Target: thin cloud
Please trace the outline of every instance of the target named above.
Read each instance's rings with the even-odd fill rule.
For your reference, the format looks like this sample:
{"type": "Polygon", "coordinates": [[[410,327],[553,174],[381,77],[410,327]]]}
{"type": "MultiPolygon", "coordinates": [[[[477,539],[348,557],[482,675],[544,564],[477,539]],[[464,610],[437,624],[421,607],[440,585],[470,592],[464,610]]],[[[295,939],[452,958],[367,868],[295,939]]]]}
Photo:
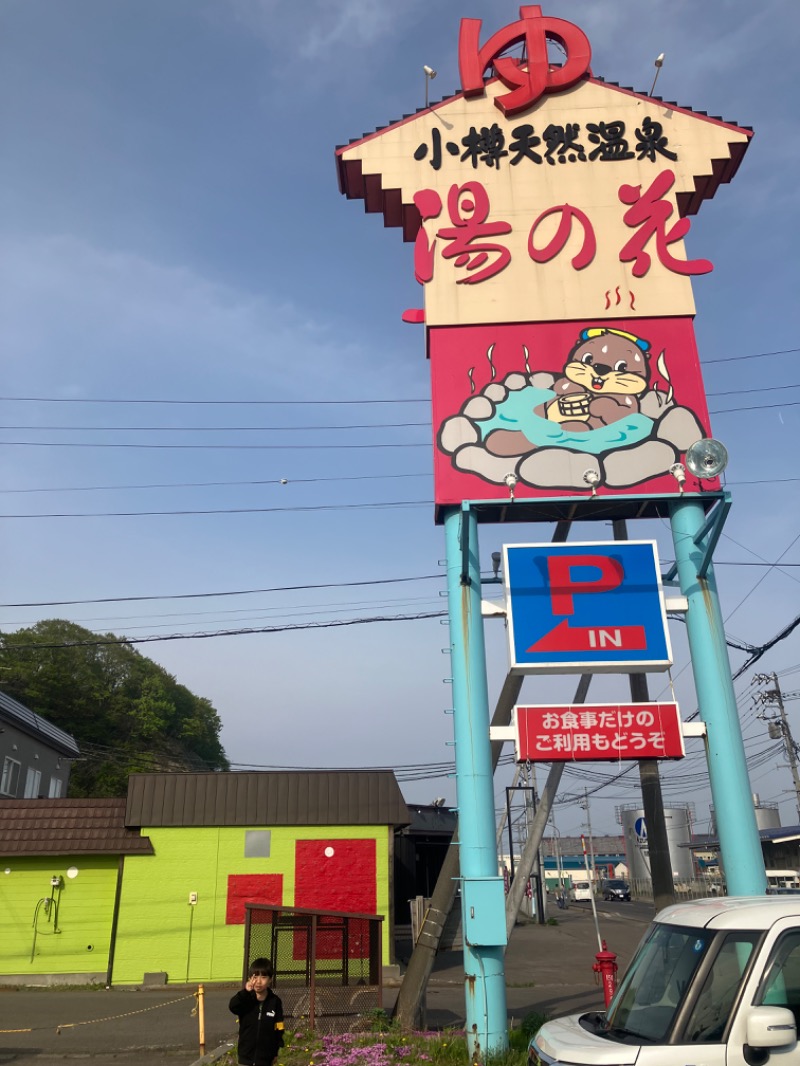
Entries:
{"type": "Polygon", "coordinates": [[[328,62],[332,68],[341,69],[342,52],[359,51],[373,46],[395,35],[402,26],[411,24],[420,5],[418,0],[407,0],[401,5],[389,5],[383,0],[341,0],[333,5],[319,0],[299,6],[288,5],[277,0],[229,0],[234,18],[280,52],[286,60],[298,59],[328,62]]]}
{"type": "Polygon", "coordinates": [[[187,266],[159,262],[129,251],[101,248],[71,235],[8,240],[0,264],[0,331],[4,336],[6,394],[37,390],[44,395],[114,394],[120,374],[137,382],[130,395],[190,395],[199,373],[205,385],[223,396],[241,396],[255,389],[261,394],[285,398],[354,395],[353,378],[358,377],[358,395],[385,395],[394,383],[394,371],[377,361],[352,324],[345,335],[339,322],[328,322],[310,307],[213,281],[187,266]]]}

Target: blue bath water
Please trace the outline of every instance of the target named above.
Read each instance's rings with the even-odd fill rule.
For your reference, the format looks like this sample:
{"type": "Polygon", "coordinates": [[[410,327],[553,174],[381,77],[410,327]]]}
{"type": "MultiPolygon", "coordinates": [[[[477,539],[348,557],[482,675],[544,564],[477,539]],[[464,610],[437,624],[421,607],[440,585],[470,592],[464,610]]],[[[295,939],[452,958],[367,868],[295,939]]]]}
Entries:
{"type": "Polygon", "coordinates": [[[634,413],[610,425],[580,433],[565,432],[559,424],[534,414],[534,408],[555,398],[553,390],[527,386],[520,390],[511,392],[505,400],[499,404],[493,418],[483,421],[476,421],[484,441],[491,432],[500,429],[521,431],[530,442],[537,446],[555,446],[592,454],[600,454],[647,439],[652,432],[653,420],[639,413],[634,413]]]}

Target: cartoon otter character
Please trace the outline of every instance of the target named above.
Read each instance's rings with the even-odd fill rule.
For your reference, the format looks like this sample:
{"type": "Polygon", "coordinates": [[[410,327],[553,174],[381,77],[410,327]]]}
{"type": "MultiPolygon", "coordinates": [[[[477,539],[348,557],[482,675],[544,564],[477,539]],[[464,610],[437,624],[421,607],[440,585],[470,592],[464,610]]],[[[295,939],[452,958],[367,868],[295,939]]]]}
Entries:
{"type": "MultiPolygon", "coordinates": [[[[651,343],[625,331],[612,328],[593,327],[582,330],[576,343],[568,355],[562,374],[551,387],[557,398],[535,407],[534,414],[558,424],[566,433],[584,433],[618,421],[640,410],[638,397],[647,390],[649,381],[648,355],[651,343]]],[[[521,430],[496,429],[487,436],[484,447],[490,454],[507,457],[524,455],[536,447],[521,430]]]]}
{"type": "Polygon", "coordinates": [[[557,398],[537,409],[536,413],[559,424],[567,432],[586,432],[615,422],[639,411],[638,396],[647,390],[649,379],[648,355],[651,343],[627,332],[611,328],[587,328],[582,331],[576,344],[570,352],[561,377],[552,385],[557,398]]]}

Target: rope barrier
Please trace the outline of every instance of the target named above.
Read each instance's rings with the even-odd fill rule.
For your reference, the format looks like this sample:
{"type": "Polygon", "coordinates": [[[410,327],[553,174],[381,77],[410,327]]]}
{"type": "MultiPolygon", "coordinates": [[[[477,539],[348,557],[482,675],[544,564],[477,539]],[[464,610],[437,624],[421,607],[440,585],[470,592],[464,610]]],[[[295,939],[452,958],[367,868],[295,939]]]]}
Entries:
{"type": "MultiPolygon", "coordinates": [[[[61,1023],[55,1027],[57,1036],[61,1034],[62,1029],[74,1028],[83,1025],[96,1024],[128,1017],[158,1009],[192,999],[197,999],[197,992],[190,995],[184,996],[147,1007],[102,1018],[69,1023],[61,1023]]],[[[32,1033],[30,1032],[49,1030],[52,1026],[40,1026],[36,1027],[9,1029],[0,1029],[0,1034],[32,1033]]],[[[189,1016],[194,1016],[197,1010],[196,1006],[189,1016]]]]}

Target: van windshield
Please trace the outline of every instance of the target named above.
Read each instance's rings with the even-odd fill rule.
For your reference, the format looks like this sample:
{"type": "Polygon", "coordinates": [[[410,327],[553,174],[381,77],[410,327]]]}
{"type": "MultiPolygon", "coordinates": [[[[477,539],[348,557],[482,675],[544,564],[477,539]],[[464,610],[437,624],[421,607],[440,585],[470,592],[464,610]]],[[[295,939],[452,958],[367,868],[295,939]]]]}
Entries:
{"type": "Polygon", "coordinates": [[[611,1035],[627,1035],[653,1041],[662,1041],[670,1029],[685,994],[711,943],[713,934],[703,929],[690,929],[664,925],[656,925],[652,934],[640,949],[609,1007],[606,1017],[606,1031],[611,1035]]]}

